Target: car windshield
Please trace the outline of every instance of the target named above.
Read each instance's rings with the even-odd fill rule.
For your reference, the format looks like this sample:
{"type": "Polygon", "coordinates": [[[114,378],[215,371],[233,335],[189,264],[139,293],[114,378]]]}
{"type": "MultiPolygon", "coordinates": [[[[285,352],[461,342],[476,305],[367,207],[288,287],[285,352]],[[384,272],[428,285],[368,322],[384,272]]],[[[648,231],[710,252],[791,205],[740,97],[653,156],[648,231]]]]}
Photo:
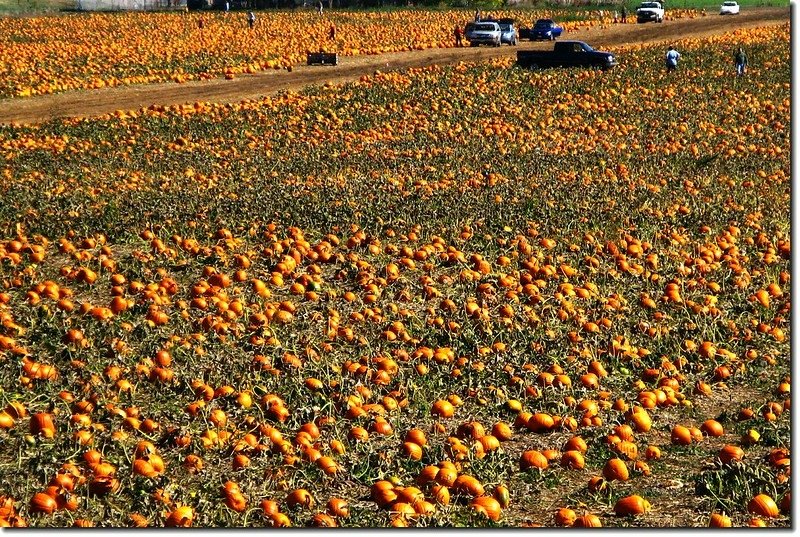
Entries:
{"type": "Polygon", "coordinates": [[[538,28],[545,28],[549,27],[553,25],[553,21],[549,20],[540,20],[536,22],[535,27],[538,28]]]}
{"type": "Polygon", "coordinates": [[[723,6],[732,7],[733,7],[737,5],[737,3],[732,1],[728,1],[723,3],[723,6]]]}
{"type": "Polygon", "coordinates": [[[478,31],[494,31],[496,28],[494,24],[477,24],[474,29],[478,31]]]}
{"type": "Polygon", "coordinates": [[[658,8],[660,7],[658,3],[654,2],[645,2],[640,5],[640,8],[658,8]]]}
{"type": "Polygon", "coordinates": [[[500,27],[501,31],[506,32],[511,30],[511,25],[509,24],[501,24],[500,27]]]}

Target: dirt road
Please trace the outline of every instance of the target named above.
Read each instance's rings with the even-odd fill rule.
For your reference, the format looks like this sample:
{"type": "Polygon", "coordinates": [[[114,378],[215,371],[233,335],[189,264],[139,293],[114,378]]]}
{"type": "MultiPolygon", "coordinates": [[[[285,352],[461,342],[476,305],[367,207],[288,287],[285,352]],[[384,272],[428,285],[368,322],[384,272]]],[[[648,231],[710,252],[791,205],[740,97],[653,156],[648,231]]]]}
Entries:
{"type": "MultiPolygon", "coordinates": [[[[92,117],[120,110],[136,110],[153,105],[174,105],[199,101],[218,102],[232,102],[256,98],[283,90],[297,90],[309,85],[350,81],[378,70],[386,71],[438,64],[451,64],[463,61],[479,61],[504,56],[515,55],[518,49],[550,47],[548,43],[533,43],[523,42],[519,47],[440,49],[394,53],[377,56],[342,57],[337,67],[297,66],[290,72],[284,70],[242,75],[233,80],[218,79],[183,83],[164,83],[78,91],[20,99],[0,99],[0,123],[36,123],[59,117],[92,117]]],[[[688,37],[700,37],[737,29],[781,24],[790,21],[790,10],[786,8],[756,8],[744,10],[740,16],[720,16],[715,13],[695,19],[667,21],[662,24],[644,24],[612,25],[576,31],[564,37],[586,41],[596,47],[626,45],[677,40],[688,37]]]]}

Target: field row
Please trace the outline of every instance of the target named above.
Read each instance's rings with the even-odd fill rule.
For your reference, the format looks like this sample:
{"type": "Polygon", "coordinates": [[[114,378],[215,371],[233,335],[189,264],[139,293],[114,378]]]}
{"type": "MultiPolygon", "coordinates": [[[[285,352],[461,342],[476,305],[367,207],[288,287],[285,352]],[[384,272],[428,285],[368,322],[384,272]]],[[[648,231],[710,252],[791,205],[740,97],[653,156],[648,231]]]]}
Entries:
{"type": "MultiPolygon", "coordinates": [[[[462,26],[473,16],[470,10],[456,10],[436,12],[411,10],[374,13],[326,11],[324,16],[308,12],[260,12],[255,27],[248,29],[245,13],[120,13],[28,18],[0,18],[0,97],[11,96],[23,97],[71,90],[157,82],[199,80],[288,67],[306,62],[306,52],[322,50],[335,51],[345,56],[452,47],[454,26],[462,26]],[[330,27],[336,26],[335,39],[330,39],[330,27]]],[[[567,32],[611,22],[610,18],[598,19],[595,11],[543,11],[497,11],[492,16],[517,18],[520,25],[531,25],[538,17],[553,17],[562,21],[567,32]]],[[[698,17],[701,12],[690,10],[676,10],[669,13],[672,18],[698,17]]]]}

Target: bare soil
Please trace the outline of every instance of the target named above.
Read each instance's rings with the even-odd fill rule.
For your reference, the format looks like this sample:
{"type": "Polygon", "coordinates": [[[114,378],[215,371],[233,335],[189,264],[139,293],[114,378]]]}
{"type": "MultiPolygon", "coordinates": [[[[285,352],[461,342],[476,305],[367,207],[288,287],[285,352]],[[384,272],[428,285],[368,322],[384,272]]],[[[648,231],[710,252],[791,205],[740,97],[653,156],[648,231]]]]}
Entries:
{"type": "MultiPolygon", "coordinates": [[[[120,110],[131,111],[155,105],[167,106],[198,102],[226,103],[258,98],[284,90],[298,90],[310,85],[348,82],[379,71],[398,70],[435,64],[444,65],[467,61],[471,62],[516,55],[517,50],[549,48],[551,44],[522,42],[518,47],[430,49],[370,56],[342,57],[338,66],[294,66],[292,71],[276,70],[240,76],[232,80],[218,79],[182,83],[163,83],[77,91],[26,98],[9,98],[0,100],[0,123],[32,124],[63,117],[95,117],[120,110]]],[[[694,19],[668,20],[662,23],[608,25],[571,32],[566,38],[583,40],[598,48],[673,41],[689,37],[699,37],[717,34],[737,29],[769,26],[789,22],[791,17],[789,8],[759,8],[746,10],[739,16],[720,16],[715,13],[694,19]]]]}

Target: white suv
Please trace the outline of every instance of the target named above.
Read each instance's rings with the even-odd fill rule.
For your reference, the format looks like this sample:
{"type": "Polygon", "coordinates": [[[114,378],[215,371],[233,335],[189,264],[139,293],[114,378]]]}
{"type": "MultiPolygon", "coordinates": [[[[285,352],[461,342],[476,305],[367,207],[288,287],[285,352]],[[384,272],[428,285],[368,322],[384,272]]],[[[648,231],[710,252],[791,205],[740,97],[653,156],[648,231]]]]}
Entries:
{"type": "Polygon", "coordinates": [[[475,47],[481,44],[493,45],[499,47],[501,43],[501,30],[499,24],[495,22],[476,22],[468,24],[465,33],[466,39],[470,42],[470,46],[475,47]]]}

